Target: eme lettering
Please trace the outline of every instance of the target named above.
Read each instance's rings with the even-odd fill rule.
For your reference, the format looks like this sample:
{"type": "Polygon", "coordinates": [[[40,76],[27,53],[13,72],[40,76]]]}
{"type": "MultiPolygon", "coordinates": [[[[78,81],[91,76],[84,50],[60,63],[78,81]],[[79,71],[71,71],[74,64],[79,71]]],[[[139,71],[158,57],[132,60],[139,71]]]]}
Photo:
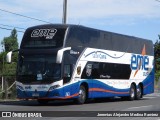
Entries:
{"type": "Polygon", "coordinates": [[[53,28],[51,29],[36,29],[32,31],[31,36],[32,37],[46,37],[46,39],[52,39],[55,34],[56,34],[57,30],[53,28]]]}
{"type": "Polygon", "coordinates": [[[137,55],[133,55],[131,58],[131,69],[133,70],[135,70],[140,69],[138,70],[142,69],[140,70],[146,70],[147,71],[148,70],[149,60],[148,56],[137,55]]]}

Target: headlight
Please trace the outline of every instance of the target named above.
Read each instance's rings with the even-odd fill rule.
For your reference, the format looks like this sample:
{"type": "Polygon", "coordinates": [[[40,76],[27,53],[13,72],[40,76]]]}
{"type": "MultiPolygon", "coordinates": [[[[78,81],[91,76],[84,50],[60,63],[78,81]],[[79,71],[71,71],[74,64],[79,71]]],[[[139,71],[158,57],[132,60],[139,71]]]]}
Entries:
{"type": "Polygon", "coordinates": [[[55,86],[51,86],[49,90],[50,91],[51,91],[61,86],[59,85],[53,85],[55,86]]]}

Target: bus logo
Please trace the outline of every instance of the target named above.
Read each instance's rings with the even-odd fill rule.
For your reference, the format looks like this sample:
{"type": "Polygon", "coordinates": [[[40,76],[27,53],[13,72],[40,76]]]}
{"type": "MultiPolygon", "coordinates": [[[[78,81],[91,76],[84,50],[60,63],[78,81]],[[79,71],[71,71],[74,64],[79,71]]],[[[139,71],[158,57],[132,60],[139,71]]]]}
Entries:
{"type": "Polygon", "coordinates": [[[131,69],[134,70],[138,70],[136,69],[141,70],[139,69],[143,70],[147,70],[146,71],[148,70],[149,60],[148,56],[137,55],[133,55],[131,58],[131,69]]]}
{"type": "Polygon", "coordinates": [[[51,29],[36,29],[32,31],[31,36],[32,37],[45,37],[47,39],[52,39],[55,35],[57,31],[58,30],[53,28],[51,29]]]}
{"type": "MultiPolygon", "coordinates": [[[[131,64],[130,65],[132,70],[136,70],[134,74],[134,78],[136,76],[139,70],[143,70],[148,71],[149,59],[147,55],[146,57],[146,50],[145,45],[144,43],[144,47],[143,47],[141,55],[134,55],[136,54],[132,55],[131,60],[131,64]]],[[[147,75],[146,72],[143,72],[143,75],[147,75]]]]}

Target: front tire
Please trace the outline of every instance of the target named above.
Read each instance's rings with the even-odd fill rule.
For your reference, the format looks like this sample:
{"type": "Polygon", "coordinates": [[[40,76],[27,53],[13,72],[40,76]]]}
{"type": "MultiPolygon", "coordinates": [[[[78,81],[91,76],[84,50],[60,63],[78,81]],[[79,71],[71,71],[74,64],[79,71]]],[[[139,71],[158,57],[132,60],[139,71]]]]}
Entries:
{"type": "Polygon", "coordinates": [[[139,100],[142,98],[142,87],[139,85],[138,85],[136,93],[136,99],[139,100]]]}
{"type": "Polygon", "coordinates": [[[86,100],[86,96],[87,96],[85,87],[84,86],[80,86],[79,95],[77,99],[77,103],[80,104],[84,104],[86,100]]]}

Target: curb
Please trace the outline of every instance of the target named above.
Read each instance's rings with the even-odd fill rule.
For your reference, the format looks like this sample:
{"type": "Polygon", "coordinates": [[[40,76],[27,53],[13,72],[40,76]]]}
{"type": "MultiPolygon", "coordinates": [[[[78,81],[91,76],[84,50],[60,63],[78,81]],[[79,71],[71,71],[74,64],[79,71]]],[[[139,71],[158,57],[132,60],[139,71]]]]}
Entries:
{"type": "Polygon", "coordinates": [[[14,99],[10,99],[4,100],[0,99],[0,103],[4,103],[11,102],[21,101],[17,99],[16,101],[16,99],[12,100],[14,99]]]}

